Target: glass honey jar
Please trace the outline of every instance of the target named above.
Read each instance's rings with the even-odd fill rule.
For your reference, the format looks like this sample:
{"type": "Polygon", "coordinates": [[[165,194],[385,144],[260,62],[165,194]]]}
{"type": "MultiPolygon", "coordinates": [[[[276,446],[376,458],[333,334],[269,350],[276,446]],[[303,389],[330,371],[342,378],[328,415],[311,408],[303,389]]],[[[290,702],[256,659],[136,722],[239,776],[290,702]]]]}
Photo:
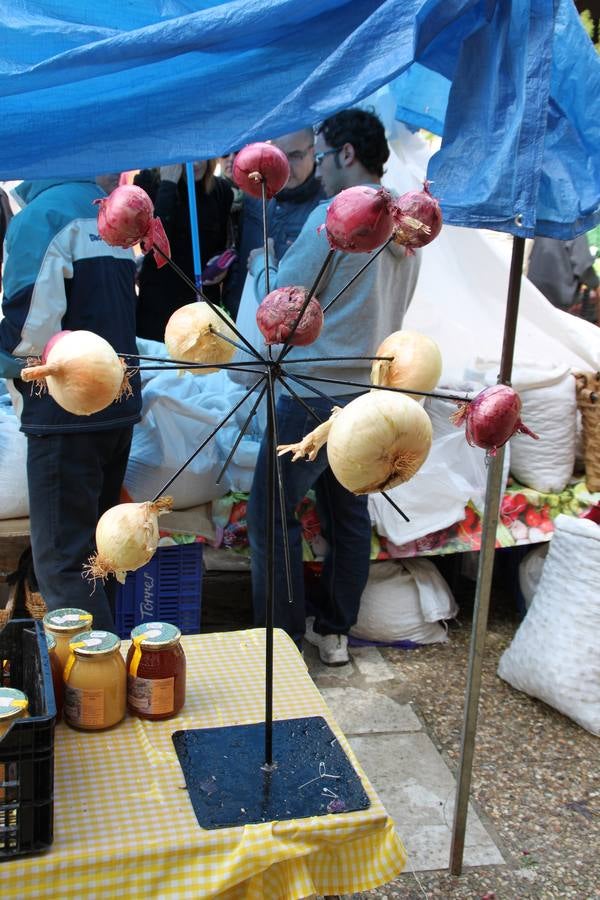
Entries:
{"type": "Polygon", "coordinates": [[[12,688],[4,688],[0,687],[0,742],[14,721],[20,718],[24,718],[28,717],[28,698],[22,691],[12,688]]]}
{"type": "Polygon", "coordinates": [[[126,711],[127,676],[124,660],[120,652],[120,640],[116,635],[105,631],[93,630],[76,636],[70,641],[70,654],[64,669],[64,693],[63,716],[66,723],[75,728],[86,730],[99,730],[112,727],[122,720],[126,711]]]}
{"type": "Polygon", "coordinates": [[[69,656],[69,642],[76,635],[82,632],[92,630],[92,615],[84,610],[76,608],[64,608],[47,612],[43,619],[43,624],[45,632],[52,635],[56,642],[55,652],[63,669],[69,656]]]}
{"type": "Polygon", "coordinates": [[[128,651],[126,664],[128,676],[128,705],[130,712],[139,717],[152,720],[168,719],[178,714],[185,702],[186,680],[186,661],[184,652],[180,642],[181,634],[180,629],[170,623],[153,622],[137,626],[131,633],[132,643],[128,651]]]}

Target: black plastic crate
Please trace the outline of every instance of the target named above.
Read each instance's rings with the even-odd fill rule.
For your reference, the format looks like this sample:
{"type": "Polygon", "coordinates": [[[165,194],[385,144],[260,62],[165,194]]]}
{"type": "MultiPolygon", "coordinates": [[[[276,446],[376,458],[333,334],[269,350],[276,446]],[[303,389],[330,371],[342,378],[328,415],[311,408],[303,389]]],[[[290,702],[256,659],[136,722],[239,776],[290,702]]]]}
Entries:
{"type": "Polygon", "coordinates": [[[158,547],[152,559],[143,567],[128,574],[124,585],[120,585],[116,593],[115,614],[116,631],[121,638],[128,639],[133,627],[145,622],[162,621],[176,625],[185,634],[200,633],[202,580],[202,542],[158,547]]]}
{"type": "Polygon", "coordinates": [[[0,861],[24,854],[41,852],[52,844],[53,834],[54,733],[56,712],[51,670],[42,623],[29,619],[17,619],[8,622],[0,632],[0,658],[1,686],[20,689],[27,695],[29,702],[29,718],[15,720],[0,742],[0,861]]]}

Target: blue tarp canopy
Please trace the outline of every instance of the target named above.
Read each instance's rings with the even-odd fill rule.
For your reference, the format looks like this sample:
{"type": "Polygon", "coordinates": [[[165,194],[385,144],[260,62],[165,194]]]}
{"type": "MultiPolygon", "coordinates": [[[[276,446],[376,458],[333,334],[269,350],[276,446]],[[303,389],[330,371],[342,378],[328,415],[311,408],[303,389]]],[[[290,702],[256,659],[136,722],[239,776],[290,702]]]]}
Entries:
{"type": "Polygon", "coordinates": [[[588,229],[600,219],[600,61],[579,22],[572,0],[237,0],[222,3],[215,0],[100,0],[94,4],[73,0],[1,0],[0,9],[0,177],[4,179],[90,175],[219,155],[253,140],[270,138],[313,123],[391,83],[401,120],[439,132],[443,137],[441,150],[432,158],[429,170],[447,222],[473,227],[488,227],[528,237],[536,233],[567,238],[588,229]]]}

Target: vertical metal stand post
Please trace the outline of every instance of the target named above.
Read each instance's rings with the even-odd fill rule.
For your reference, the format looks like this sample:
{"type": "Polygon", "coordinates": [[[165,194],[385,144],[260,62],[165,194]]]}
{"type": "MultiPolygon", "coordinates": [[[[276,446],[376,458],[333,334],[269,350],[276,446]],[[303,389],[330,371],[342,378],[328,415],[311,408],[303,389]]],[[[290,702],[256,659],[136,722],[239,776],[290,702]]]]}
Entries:
{"type": "MultiPolygon", "coordinates": [[[[461,875],[477,722],[482,670],[495,551],[496,536],[501,494],[504,447],[492,459],[488,470],[480,552],[471,640],[463,725],[449,867],[452,875],[461,875]]],[[[524,252],[524,238],[514,236],[507,300],[499,383],[510,383],[513,362],[524,252]]]]}
{"type": "Polygon", "coordinates": [[[266,540],[267,549],[266,570],[266,623],[265,684],[265,755],[264,766],[269,767],[273,766],[273,629],[274,617],[275,535],[274,530],[275,508],[275,471],[274,455],[276,451],[274,438],[273,403],[274,385],[270,367],[267,372],[267,390],[268,394],[267,415],[267,480],[266,487],[267,505],[266,540]]]}

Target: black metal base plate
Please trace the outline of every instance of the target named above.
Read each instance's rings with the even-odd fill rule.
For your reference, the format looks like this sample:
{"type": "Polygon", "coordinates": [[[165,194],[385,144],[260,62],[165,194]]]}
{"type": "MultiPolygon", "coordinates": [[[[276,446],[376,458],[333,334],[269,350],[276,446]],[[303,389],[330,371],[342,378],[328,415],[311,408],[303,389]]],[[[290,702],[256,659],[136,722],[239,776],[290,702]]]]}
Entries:
{"type": "Polygon", "coordinates": [[[265,746],[265,723],[174,732],[172,737],[196,816],[201,827],[210,829],[352,811],[369,808],[370,802],[360,779],[324,718],[320,717],[307,717],[273,722],[273,748],[274,768],[267,772],[263,766],[265,746]]]}

